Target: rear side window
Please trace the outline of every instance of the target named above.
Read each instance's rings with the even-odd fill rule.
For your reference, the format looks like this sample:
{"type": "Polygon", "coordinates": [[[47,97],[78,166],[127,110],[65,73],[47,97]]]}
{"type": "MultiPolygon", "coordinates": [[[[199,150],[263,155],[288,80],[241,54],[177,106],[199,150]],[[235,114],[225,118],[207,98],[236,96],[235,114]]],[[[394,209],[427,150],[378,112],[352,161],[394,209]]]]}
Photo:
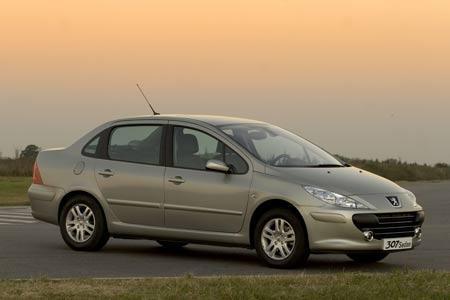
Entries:
{"type": "Polygon", "coordinates": [[[110,159],[135,163],[139,163],[157,165],[161,164],[160,154],[161,152],[161,143],[163,130],[163,126],[159,125],[140,125],[136,126],[125,126],[117,127],[112,130],[108,147],[108,155],[110,159]]]}
{"type": "Polygon", "coordinates": [[[86,155],[87,156],[95,157],[98,154],[100,141],[100,135],[90,141],[84,148],[82,154],[86,155]]]}

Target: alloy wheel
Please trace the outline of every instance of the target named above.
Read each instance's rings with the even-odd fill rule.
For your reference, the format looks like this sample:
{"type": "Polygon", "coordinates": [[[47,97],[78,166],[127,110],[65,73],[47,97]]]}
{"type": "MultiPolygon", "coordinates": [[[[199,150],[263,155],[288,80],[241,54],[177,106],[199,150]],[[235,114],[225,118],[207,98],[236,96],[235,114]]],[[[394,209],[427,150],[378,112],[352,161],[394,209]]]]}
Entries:
{"type": "Polygon", "coordinates": [[[65,224],[67,233],[71,239],[78,243],[85,243],[93,236],[95,228],[95,217],[93,212],[91,208],[84,204],[75,204],[68,212],[66,218],[65,224]]]}
{"type": "Polygon", "coordinates": [[[265,225],[262,231],[261,236],[261,243],[264,251],[266,255],[270,258],[274,260],[283,260],[287,258],[292,254],[295,244],[295,233],[293,228],[291,224],[284,219],[280,218],[275,218],[268,221],[265,225]]]}

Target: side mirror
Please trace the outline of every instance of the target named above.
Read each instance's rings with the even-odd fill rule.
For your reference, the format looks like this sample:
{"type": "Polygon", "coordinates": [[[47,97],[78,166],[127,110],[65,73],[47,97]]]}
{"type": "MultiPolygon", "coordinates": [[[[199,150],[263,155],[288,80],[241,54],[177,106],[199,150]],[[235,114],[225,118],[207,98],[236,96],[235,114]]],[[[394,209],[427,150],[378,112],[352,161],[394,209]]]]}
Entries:
{"type": "Polygon", "coordinates": [[[221,172],[228,173],[230,169],[224,162],[219,160],[212,159],[208,161],[207,162],[206,167],[207,169],[221,172]]]}

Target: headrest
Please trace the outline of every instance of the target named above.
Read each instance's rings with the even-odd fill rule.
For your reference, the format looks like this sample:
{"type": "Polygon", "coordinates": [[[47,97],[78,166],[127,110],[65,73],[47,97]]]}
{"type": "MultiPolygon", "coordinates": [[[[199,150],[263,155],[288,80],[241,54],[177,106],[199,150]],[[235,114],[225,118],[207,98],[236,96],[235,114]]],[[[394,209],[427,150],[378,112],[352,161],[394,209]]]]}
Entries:
{"type": "Polygon", "coordinates": [[[179,151],[183,152],[183,154],[193,154],[198,152],[199,148],[197,139],[194,135],[190,134],[184,134],[180,136],[180,138],[178,144],[179,151]]]}

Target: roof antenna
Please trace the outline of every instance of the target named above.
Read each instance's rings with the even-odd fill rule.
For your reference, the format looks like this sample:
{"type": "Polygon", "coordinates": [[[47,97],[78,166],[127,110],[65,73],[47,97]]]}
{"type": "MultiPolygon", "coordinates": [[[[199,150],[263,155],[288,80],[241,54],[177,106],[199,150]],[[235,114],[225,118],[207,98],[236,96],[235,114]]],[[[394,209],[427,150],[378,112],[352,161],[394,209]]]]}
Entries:
{"type": "Polygon", "coordinates": [[[161,115],[155,111],[143,91],[139,85],[140,84],[136,84],[137,87],[142,95],[146,101],[149,107],[153,113],[153,115],[161,115]]]}

